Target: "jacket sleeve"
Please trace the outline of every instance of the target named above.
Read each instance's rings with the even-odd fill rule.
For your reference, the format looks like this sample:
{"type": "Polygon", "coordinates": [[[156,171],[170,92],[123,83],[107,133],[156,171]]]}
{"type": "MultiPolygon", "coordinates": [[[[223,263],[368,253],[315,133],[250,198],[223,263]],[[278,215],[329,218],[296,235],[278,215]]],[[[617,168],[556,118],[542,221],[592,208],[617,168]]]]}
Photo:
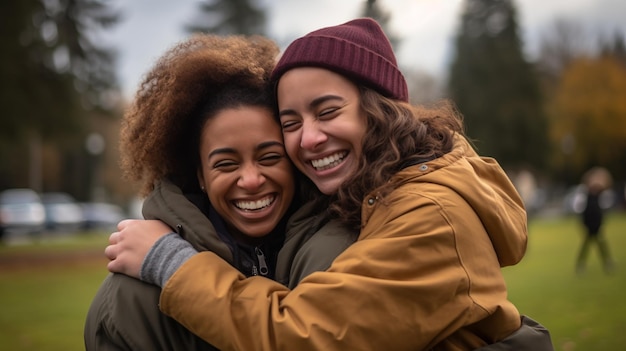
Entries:
{"type": "MultiPolygon", "coordinates": [[[[89,351],[100,350],[132,350],[141,346],[140,339],[134,339],[139,333],[130,332],[126,323],[128,318],[124,318],[119,312],[127,307],[134,292],[128,289],[120,288],[128,282],[135,285],[145,284],[138,281],[132,282],[133,279],[119,274],[109,274],[103,282],[91,303],[85,322],[84,331],[85,350],[89,351]]],[[[149,301],[152,295],[146,293],[144,301],[149,301]]]]}
{"type": "Polygon", "coordinates": [[[475,350],[476,351],[508,351],[512,350],[519,351],[554,351],[554,349],[549,331],[542,325],[528,316],[522,316],[522,324],[519,329],[501,341],[475,350]]]}
{"type": "MultiPolygon", "coordinates": [[[[201,337],[222,350],[413,350],[429,349],[463,326],[473,323],[512,305],[494,306],[490,311],[474,301],[470,295],[468,274],[457,252],[457,235],[452,222],[458,218],[449,218],[438,203],[425,199],[394,207],[393,199],[383,210],[374,211],[357,242],[340,254],[327,271],[311,273],[292,291],[276,282],[258,277],[246,278],[210,251],[199,253],[186,262],[169,280],[161,295],[161,309],[201,337]]],[[[507,299],[503,280],[495,276],[491,287],[486,287],[493,300],[507,299]]],[[[491,265],[500,266],[487,238],[473,246],[477,253],[486,252],[491,265]]],[[[502,338],[518,328],[521,321],[515,309],[515,322],[498,326],[497,337],[502,338]]]]}
{"type": "Polygon", "coordinates": [[[110,274],[104,281],[92,302],[86,318],[84,332],[85,350],[89,351],[158,350],[170,350],[174,351],[195,350],[216,351],[217,349],[190,332],[177,322],[159,311],[158,304],[160,289],[156,286],[144,283],[136,279],[120,274],[110,274]]]}

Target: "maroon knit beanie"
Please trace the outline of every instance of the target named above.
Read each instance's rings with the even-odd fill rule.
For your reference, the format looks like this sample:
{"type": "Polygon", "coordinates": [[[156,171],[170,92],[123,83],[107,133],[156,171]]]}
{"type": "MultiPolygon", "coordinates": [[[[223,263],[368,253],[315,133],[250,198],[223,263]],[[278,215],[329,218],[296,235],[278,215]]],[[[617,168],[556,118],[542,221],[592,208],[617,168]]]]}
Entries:
{"type": "Polygon", "coordinates": [[[345,76],[359,83],[369,87],[390,98],[408,102],[408,91],[406,81],[398,68],[395,56],[390,43],[379,24],[371,18],[360,18],[340,25],[323,28],[312,32],[292,42],[284,52],[272,73],[271,79],[275,84],[285,72],[295,67],[312,66],[328,69],[345,76]]]}

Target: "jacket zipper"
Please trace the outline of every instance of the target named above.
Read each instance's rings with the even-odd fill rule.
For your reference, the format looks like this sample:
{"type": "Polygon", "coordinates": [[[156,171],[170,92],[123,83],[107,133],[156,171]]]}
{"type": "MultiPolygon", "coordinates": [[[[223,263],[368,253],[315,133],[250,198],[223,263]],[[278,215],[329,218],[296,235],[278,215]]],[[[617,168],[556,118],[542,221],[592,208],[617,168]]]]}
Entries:
{"type": "Polygon", "coordinates": [[[257,257],[259,265],[258,272],[256,265],[253,268],[253,274],[255,275],[259,274],[263,276],[267,276],[269,272],[269,270],[266,262],[264,253],[262,252],[260,248],[256,247],[255,248],[255,253],[257,257]]]}

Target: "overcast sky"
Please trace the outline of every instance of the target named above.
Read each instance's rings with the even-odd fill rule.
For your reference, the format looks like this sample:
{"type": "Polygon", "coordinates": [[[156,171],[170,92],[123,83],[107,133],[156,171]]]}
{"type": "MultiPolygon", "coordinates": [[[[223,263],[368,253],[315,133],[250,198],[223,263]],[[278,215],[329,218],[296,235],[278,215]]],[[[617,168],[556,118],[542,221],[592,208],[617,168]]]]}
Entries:
{"type": "MultiPolygon", "coordinates": [[[[120,23],[112,30],[108,40],[118,51],[118,74],[125,96],[130,98],[134,93],[141,78],[164,51],[187,36],[182,26],[192,20],[201,0],[112,0],[113,5],[119,9],[123,17],[120,23]]],[[[403,40],[397,53],[400,65],[424,71],[437,77],[447,70],[453,39],[456,32],[464,0],[378,0],[392,15],[391,30],[403,40]]],[[[536,52],[541,35],[559,18],[579,22],[585,30],[595,33],[613,33],[618,30],[626,36],[626,0],[514,0],[518,11],[518,21],[525,51],[531,59],[536,52]]],[[[357,17],[362,11],[364,0],[264,0],[268,15],[269,35],[280,43],[286,43],[313,30],[326,26],[339,24],[357,17]]]]}

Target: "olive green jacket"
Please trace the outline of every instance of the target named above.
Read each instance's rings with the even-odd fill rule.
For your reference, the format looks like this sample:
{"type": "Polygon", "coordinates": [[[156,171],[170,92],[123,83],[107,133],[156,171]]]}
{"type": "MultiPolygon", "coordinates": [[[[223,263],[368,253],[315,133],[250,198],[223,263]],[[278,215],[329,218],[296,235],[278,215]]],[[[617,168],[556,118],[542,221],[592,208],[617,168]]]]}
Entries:
{"type": "Polygon", "coordinates": [[[279,253],[276,271],[276,280],[289,288],[293,288],[304,278],[310,274],[319,271],[324,271],[329,268],[335,258],[352,244],[358,238],[358,233],[343,226],[338,220],[329,218],[325,196],[321,195],[317,201],[309,201],[291,216],[287,224],[288,229],[285,238],[285,242],[279,253]]]}
{"type": "MultiPolygon", "coordinates": [[[[100,350],[218,350],[190,332],[177,322],[159,311],[158,300],[161,292],[160,288],[120,274],[109,274],[102,284],[93,300],[87,315],[84,330],[85,347],[87,351],[100,350]]],[[[212,251],[241,271],[249,270],[250,265],[243,265],[245,253],[217,231],[209,219],[205,194],[183,195],[179,188],[167,181],[162,181],[144,202],[143,212],[145,219],[160,219],[173,228],[198,251],[212,251]]]]}

